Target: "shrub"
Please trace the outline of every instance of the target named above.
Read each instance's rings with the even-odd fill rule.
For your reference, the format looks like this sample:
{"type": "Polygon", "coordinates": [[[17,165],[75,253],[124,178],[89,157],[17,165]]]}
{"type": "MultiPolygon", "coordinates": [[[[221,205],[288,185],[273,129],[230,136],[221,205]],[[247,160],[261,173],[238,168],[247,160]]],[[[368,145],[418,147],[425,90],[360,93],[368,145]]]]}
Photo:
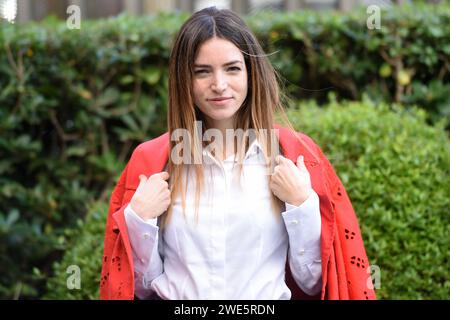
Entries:
{"type": "MultiPolygon", "coordinates": [[[[166,65],[168,50],[158,30],[156,21],[152,33],[140,23],[140,30],[131,18],[96,22],[79,32],[67,32],[62,24],[31,25],[18,28],[6,27],[0,34],[0,44],[7,49],[0,52],[0,157],[0,294],[3,298],[40,296],[45,288],[44,278],[50,274],[52,261],[60,258],[65,228],[72,228],[78,219],[84,217],[87,209],[86,204],[96,199],[105,199],[113,181],[114,173],[122,170],[124,160],[138,142],[160,133],[164,129],[165,99],[167,76],[162,66],[166,65]]],[[[161,24],[171,20],[159,19],[161,24]]]]}
{"type": "Polygon", "coordinates": [[[285,79],[287,91],[296,98],[313,99],[321,103],[326,102],[328,92],[335,92],[338,98],[358,100],[365,94],[375,101],[396,102],[406,106],[420,105],[434,116],[428,120],[436,121],[444,117],[450,129],[450,71],[448,67],[450,54],[450,8],[449,4],[442,6],[413,6],[389,7],[381,10],[381,29],[368,30],[366,23],[368,16],[364,7],[349,14],[334,12],[325,13],[318,11],[294,11],[283,14],[275,14],[263,11],[251,17],[248,21],[265,47],[270,59],[285,79]]]}
{"type": "Polygon", "coordinates": [[[362,103],[350,102],[342,104],[332,101],[324,112],[311,103],[302,105],[300,111],[291,111],[290,116],[296,127],[307,133],[317,141],[329,158],[345,185],[359,220],[367,252],[371,265],[377,265],[381,272],[381,287],[377,294],[380,299],[449,299],[448,262],[449,235],[448,210],[450,206],[449,150],[449,141],[442,122],[435,127],[425,125],[426,115],[423,111],[416,109],[407,111],[397,106],[389,107],[384,104],[375,104],[366,99],[362,103]]]}
{"type": "Polygon", "coordinates": [[[67,235],[67,239],[64,244],[66,252],[62,260],[54,263],[55,276],[49,279],[47,283],[47,292],[43,298],[46,299],[98,299],[99,295],[99,277],[101,270],[101,262],[103,251],[104,231],[108,207],[105,202],[96,202],[91,205],[87,215],[85,221],[79,219],[76,228],[70,230],[67,235]],[[76,274],[70,267],[75,266],[79,268],[80,274],[80,288],[78,289],[67,285],[67,281],[73,285],[69,277],[76,274]]]}
{"type": "MultiPolygon", "coordinates": [[[[84,217],[88,204],[95,199],[105,200],[115,173],[121,171],[124,161],[138,143],[161,133],[166,127],[168,63],[171,40],[188,14],[162,14],[158,16],[138,17],[121,16],[113,19],[83,22],[81,30],[68,30],[65,23],[51,20],[23,25],[1,24],[0,37],[0,208],[0,298],[40,296],[45,286],[44,280],[51,270],[51,263],[61,257],[66,228],[72,228],[78,219],[84,217]]],[[[323,103],[329,90],[335,92],[337,97],[359,99],[362,92],[368,92],[373,100],[400,101],[406,105],[419,104],[432,113],[434,121],[450,115],[448,58],[450,51],[450,5],[393,8],[382,12],[382,29],[369,31],[365,26],[367,15],[363,10],[353,14],[313,12],[268,13],[263,11],[246,19],[270,54],[269,58],[286,80],[286,89],[295,98],[314,98],[323,103]]]]}

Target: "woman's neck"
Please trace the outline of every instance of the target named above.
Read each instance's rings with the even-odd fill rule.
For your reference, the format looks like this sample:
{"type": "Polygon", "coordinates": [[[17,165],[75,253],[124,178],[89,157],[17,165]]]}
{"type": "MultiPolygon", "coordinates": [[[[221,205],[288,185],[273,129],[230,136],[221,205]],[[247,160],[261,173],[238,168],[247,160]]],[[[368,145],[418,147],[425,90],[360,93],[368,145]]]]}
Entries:
{"type": "MultiPolygon", "coordinates": [[[[234,130],[234,119],[226,119],[228,120],[216,121],[208,121],[208,128],[220,130],[222,139],[221,144],[215,144],[216,150],[215,148],[216,152],[215,156],[217,159],[222,161],[235,153],[234,139],[227,139],[227,130],[234,130]]],[[[234,136],[229,134],[228,134],[228,136],[234,136]]],[[[214,142],[211,143],[214,145],[214,142]]]]}

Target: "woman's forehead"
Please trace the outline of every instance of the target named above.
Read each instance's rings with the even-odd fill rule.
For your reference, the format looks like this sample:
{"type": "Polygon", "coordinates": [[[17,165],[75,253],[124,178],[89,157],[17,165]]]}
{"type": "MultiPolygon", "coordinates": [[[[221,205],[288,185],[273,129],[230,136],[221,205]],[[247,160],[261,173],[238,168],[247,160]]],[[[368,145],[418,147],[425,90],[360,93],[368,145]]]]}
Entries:
{"type": "Polygon", "coordinates": [[[220,66],[228,64],[231,62],[241,61],[240,62],[244,63],[243,55],[240,49],[231,42],[227,40],[223,39],[216,38],[212,38],[212,39],[205,41],[200,47],[194,63],[197,65],[211,65],[220,66]]]}

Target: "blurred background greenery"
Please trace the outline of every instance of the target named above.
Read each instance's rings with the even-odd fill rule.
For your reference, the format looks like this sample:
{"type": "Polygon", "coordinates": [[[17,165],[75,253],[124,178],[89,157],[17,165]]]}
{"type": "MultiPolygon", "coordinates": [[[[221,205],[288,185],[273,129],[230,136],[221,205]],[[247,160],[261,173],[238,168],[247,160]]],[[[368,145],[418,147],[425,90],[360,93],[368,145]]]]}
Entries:
{"type": "MultiPolygon", "coordinates": [[[[55,16],[34,22],[12,24],[1,19],[0,51],[0,299],[97,299],[106,212],[111,189],[135,146],[164,132],[166,128],[168,60],[172,38],[189,13],[181,10],[136,17],[128,14],[95,20],[83,20],[81,29],[69,30],[65,22],[55,16]],[[67,267],[78,264],[81,271],[81,290],[67,289],[67,267]]],[[[357,213],[370,262],[381,269],[381,287],[376,291],[380,299],[449,299],[448,270],[450,183],[449,171],[450,85],[450,4],[432,5],[419,1],[399,7],[381,7],[381,29],[368,30],[366,6],[352,10],[275,10],[269,8],[251,11],[244,17],[269,54],[270,60],[282,76],[284,88],[291,98],[286,104],[295,128],[308,134],[321,146],[342,179],[357,213]]]]}

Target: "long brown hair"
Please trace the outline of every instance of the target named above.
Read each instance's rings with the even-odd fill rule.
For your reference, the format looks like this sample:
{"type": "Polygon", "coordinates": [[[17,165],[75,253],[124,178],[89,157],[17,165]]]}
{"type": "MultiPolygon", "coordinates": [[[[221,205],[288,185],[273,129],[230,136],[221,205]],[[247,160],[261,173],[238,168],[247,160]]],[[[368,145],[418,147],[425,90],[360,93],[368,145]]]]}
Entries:
{"type": "MultiPolygon", "coordinates": [[[[215,7],[209,7],[196,12],[184,23],[175,39],[170,56],[169,75],[168,128],[171,138],[174,130],[182,128],[188,131],[191,159],[201,159],[203,143],[200,135],[195,125],[195,121],[202,121],[202,127],[207,129],[207,124],[200,110],[194,105],[193,88],[194,62],[201,45],[206,41],[215,37],[230,41],[243,52],[248,78],[248,92],[245,100],[237,112],[235,118],[235,129],[252,129],[256,132],[273,132],[275,113],[279,113],[283,122],[292,128],[284,112],[281,99],[285,98],[279,87],[279,76],[272,66],[258,41],[243,20],[235,13],[226,9],[219,10],[215,7]]],[[[173,203],[177,196],[181,194],[183,211],[185,211],[187,182],[183,177],[183,170],[184,166],[195,171],[196,180],[195,213],[197,217],[200,195],[204,186],[204,174],[202,164],[176,164],[172,160],[170,151],[168,169],[170,176],[171,194],[172,202],[163,218],[162,227],[170,220],[173,203]]],[[[269,171],[273,168],[276,155],[273,149],[273,140],[278,138],[270,133],[269,137],[261,135],[257,137],[261,144],[268,164],[269,171]]],[[[249,144],[248,137],[237,152],[237,156],[242,160],[249,144]]],[[[273,195],[271,204],[277,208],[281,206],[280,200],[273,195]]],[[[178,142],[170,140],[170,150],[173,150],[178,142]]]]}

